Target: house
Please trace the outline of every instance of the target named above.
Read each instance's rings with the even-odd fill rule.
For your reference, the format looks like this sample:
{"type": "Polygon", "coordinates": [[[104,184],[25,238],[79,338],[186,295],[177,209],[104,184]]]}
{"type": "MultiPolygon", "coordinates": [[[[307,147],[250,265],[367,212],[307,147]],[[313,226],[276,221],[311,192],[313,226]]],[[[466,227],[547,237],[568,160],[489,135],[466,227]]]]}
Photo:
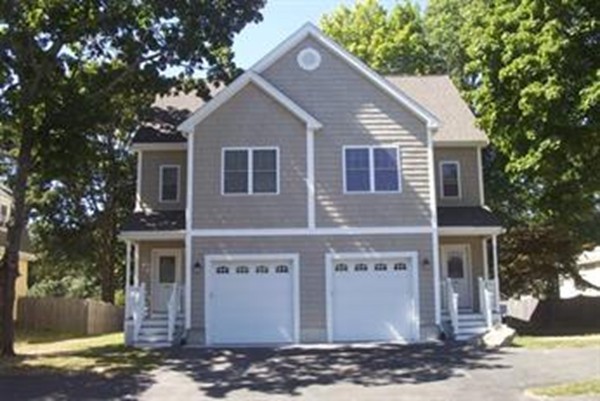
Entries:
{"type": "MultiPolygon", "coordinates": [[[[15,288],[15,299],[26,296],[28,289],[28,282],[29,262],[35,259],[30,248],[29,238],[27,232],[22,237],[21,251],[19,254],[19,275],[16,281],[15,288]]],[[[12,193],[8,187],[0,184],[0,259],[4,254],[7,241],[7,226],[10,216],[12,204],[12,193]]],[[[17,304],[15,301],[14,315],[17,319],[17,304]]]]}
{"type": "Polygon", "coordinates": [[[125,329],[128,344],[164,346],[182,340],[191,345],[267,344],[363,341],[419,342],[437,338],[443,333],[461,340],[486,331],[499,321],[496,240],[503,227],[485,205],[481,153],[489,139],[475,127],[474,116],[446,76],[416,77],[380,76],[308,23],[205,104],[194,103],[190,96],[160,100],[164,113],[152,124],[141,128],[132,145],[138,159],[137,204],[133,218],[124,224],[120,237],[127,243],[127,314],[125,329]],[[185,108],[191,111],[175,129],[173,118],[185,114],[185,108]]]}
{"type": "MultiPolygon", "coordinates": [[[[592,250],[583,252],[577,259],[577,263],[581,277],[592,284],[600,287],[600,245],[592,250]]],[[[560,278],[560,298],[563,299],[572,298],[580,296],[600,297],[600,291],[592,288],[581,289],[576,287],[574,280],[571,278],[560,278]]]]}

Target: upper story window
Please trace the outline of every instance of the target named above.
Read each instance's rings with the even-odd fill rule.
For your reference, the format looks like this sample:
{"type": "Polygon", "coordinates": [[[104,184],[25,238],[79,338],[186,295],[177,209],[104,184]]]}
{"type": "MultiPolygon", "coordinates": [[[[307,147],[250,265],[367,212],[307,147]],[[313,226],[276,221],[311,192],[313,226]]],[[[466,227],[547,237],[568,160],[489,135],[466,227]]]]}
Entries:
{"type": "Polygon", "coordinates": [[[444,198],[460,198],[461,194],[460,179],[460,165],[458,161],[441,161],[440,164],[440,176],[441,196],[444,198]]]}
{"type": "Polygon", "coordinates": [[[179,196],[180,170],[180,166],[176,165],[161,165],[160,168],[159,180],[160,202],[179,202],[179,196]]]}
{"type": "Polygon", "coordinates": [[[278,175],[278,148],[260,148],[223,148],[222,188],[222,194],[277,194],[279,190],[278,175]]]}
{"type": "Polygon", "coordinates": [[[344,148],[344,184],[345,192],[401,192],[401,180],[399,148],[395,146],[350,146],[344,148]]]}

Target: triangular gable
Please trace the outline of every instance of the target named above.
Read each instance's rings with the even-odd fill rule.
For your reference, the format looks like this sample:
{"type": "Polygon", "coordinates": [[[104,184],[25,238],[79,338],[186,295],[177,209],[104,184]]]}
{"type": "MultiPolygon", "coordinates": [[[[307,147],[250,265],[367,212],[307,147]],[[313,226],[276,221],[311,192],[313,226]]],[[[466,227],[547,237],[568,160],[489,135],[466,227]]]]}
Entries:
{"type": "Polygon", "coordinates": [[[427,124],[428,128],[437,128],[441,125],[439,119],[430,111],[370,68],[356,57],[348,52],[335,42],[322,33],[316,26],[311,23],[307,23],[298,30],[260,60],[256,64],[252,66],[250,70],[259,74],[263,72],[307,37],[311,37],[333,53],[337,55],[365,77],[377,87],[382,90],[410,111],[420,120],[427,124]]]}
{"type": "Polygon", "coordinates": [[[236,79],[207,103],[197,109],[194,113],[178,126],[178,129],[186,134],[193,133],[196,126],[250,83],[254,84],[278,102],[295,116],[306,123],[307,127],[314,131],[321,128],[322,124],[276,88],[255,72],[251,70],[249,70],[236,79]]]}

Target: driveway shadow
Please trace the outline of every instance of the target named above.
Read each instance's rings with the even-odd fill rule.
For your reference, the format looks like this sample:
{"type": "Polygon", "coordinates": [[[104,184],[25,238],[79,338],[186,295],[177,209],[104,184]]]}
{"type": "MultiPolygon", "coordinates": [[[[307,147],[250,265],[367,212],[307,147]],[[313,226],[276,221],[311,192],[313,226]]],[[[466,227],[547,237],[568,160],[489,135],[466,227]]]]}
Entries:
{"type": "Polygon", "coordinates": [[[174,351],[168,356],[167,365],[172,369],[186,374],[198,383],[199,388],[205,395],[216,398],[224,398],[231,392],[243,389],[270,394],[300,395],[299,390],[312,385],[329,385],[339,383],[348,383],[366,386],[380,386],[409,383],[415,384],[439,381],[463,375],[466,370],[483,369],[506,369],[511,367],[500,362],[501,351],[488,351],[478,347],[448,343],[446,344],[402,345],[352,346],[329,348],[279,348],[181,349],[174,351]]]}

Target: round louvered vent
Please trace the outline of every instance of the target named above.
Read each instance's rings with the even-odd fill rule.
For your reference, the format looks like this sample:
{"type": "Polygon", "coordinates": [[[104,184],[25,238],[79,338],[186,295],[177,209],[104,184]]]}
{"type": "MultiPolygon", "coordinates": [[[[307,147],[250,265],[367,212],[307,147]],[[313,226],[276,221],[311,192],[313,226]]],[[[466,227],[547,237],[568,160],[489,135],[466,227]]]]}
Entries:
{"type": "Polygon", "coordinates": [[[321,62],[321,57],[318,51],[312,48],[305,48],[298,53],[297,60],[298,63],[301,68],[307,71],[311,71],[316,70],[319,66],[321,62]]]}

